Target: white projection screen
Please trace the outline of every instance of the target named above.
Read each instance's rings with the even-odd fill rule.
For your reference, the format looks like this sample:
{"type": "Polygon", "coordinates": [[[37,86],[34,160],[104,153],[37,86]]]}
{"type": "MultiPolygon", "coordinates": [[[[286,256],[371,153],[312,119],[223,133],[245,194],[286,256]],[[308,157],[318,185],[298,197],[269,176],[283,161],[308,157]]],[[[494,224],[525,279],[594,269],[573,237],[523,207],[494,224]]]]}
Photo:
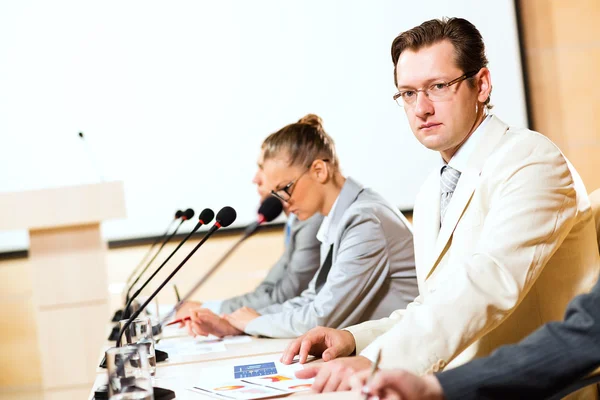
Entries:
{"type": "MultiPolygon", "coordinates": [[[[311,112],[322,116],[326,130],[335,140],[344,173],[379,191],[401,209],[411,209],[421,181],[439,161],[439,155],[423,148],[412,135],[402,109],[395,104],[390,44],[397,34],[430,18],[457,16],[469,19],[480,29],[486,43],[492,76],[494,113],[511,125],[528,126],[514,1],[440,0],[411,1],[317,0],[221,0],[217,1],[87,0],[30,1],[22,0],[0,2],[0,192],[17,191],[113,180],[124,180],[128,218],[103,224],[103,234],[107,241],[161,235],[176,209],[233,206],[238,212],[237,227],[254,220],[258,200],[252,180],[260,145],[265,136],[311,112]],[[77,132],[84,132],[88,144],[81,141],[77,132]]],[[[26,231],[0,232],[0,252],[28,248],[26,231]]]]}

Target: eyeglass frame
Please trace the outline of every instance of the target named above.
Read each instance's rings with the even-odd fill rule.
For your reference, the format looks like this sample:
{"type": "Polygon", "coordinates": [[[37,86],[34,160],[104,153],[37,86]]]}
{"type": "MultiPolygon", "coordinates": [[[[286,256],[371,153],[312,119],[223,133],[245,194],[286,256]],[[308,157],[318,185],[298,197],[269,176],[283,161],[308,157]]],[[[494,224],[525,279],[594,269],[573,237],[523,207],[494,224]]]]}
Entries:
{"type": "MultiPolygon", "coordinates": [[[[436,85],[443,84],[447,88],[461,82],[474,76],[481,70],[479,69],[465,73],[459,77],[450,81],[446,83],[434,83],[430,85],[425,89],[412,89],[400,91],[393,95],[394,100],[400,107],[404,108],[404,100],[402,99],[403,104],[398,103],[398,98],[401,98],[403,93],[410,91],[414,91],[416,94],[415,98],[415,102],[417,101],[418,93],[421,92],[425,93],[426,97],[431,101],[435,102],[436,101],[431,99],[427,93],[430,88],[436,85]]],[[[405,103],[409,105],[414,105],[413,104],[405,103]]]]}
{"type": "Polygon", "coordinates": [[[329,162],[329,159],[317,159],[310,163],[312,164],[299,176],[295,179],[291,181],[286,185],[282,188],[277,190],[271,190],[271,195],[275,197],[284,202],[288,202],[292,198],[293,190],[290,193],[290,188],[292,187],[311,169],[314,162],[319,160],[325,162],[329,162]],[[282,191],[289,197],[286,199],[277,193],[282,191]]]}

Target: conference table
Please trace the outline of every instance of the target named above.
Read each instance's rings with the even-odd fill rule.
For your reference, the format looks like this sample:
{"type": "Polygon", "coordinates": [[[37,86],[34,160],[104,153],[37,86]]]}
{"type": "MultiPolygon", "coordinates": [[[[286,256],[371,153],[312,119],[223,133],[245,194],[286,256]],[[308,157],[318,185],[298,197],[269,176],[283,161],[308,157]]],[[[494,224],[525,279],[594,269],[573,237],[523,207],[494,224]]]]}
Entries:
{"type": "MultiPolygon", "coordinates": [[[[157,349],[163,349],[169,353],[169,358],[162,362],[158,363],[153,385],[172,390],[176,393],[176,399],[192,400],[197,399],[213,399],[217,396],[191,390],[192,386],[197,386],[199,377],[206,377],[215,371],[235,365],[244,365],[267,362],[277,362],[285,348],[292,339],[276,339],[260,338],[249,336],[239,336],[221,339],[194,339],[186,335],[185,330],[167,329],[157,344],[157,349]],[[201,348],[205,343],[207,347],[212,347],[212,351],[206,352],[206,348],[201,348]]],[[[316,394],[308,391],[278,397],[292,396],[296,398],[343,399],[357,399],[362,398],[359,393],[344,392],[321,394],[316,394]]],[[[98,367],[96,371],[96,379],[88,398],[94,400],[94,389],[107,383],[107,370],[98,367]]],[[[107,341],[99,353],[98,364],[102,358],[105,350],[115,344],[107,341]]],[[[318,363],[322,360],[315,360],[311,362],[318,363]]]]}

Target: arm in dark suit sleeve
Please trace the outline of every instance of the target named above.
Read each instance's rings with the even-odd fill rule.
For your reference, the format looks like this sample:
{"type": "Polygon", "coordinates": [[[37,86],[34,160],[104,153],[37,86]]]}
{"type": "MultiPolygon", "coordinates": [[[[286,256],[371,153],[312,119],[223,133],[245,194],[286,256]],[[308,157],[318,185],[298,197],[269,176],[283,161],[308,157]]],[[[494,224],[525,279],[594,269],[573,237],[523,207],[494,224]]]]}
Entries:
{"type": "Polygon", "coordinates": [[[463,366],[437,374],[447,400],[492,399],[542,399],[557,392],[576,380],[583,378],[600,366],[600,283],[597,283],[590,293],[576,297],[568,306],[564,322],[554,322],[546,324],[518,344],[502,347],[488,357],[475,360],[463,366]]]}
{"type": "Polygon", "coordinates": [[[230,313],[244,306],[257,310],[275,304],[279,304],[297,296],[306,288],[319,266],[320,242],[315,238],[323,218],[319,215],[315,215],[305,222],[296,222],[299,226],[293,237],[289,250],[292,254],[284,254],[271,269],[265,279],[254,291],[225,300],[221,306],[220,313],[230,313]]]}

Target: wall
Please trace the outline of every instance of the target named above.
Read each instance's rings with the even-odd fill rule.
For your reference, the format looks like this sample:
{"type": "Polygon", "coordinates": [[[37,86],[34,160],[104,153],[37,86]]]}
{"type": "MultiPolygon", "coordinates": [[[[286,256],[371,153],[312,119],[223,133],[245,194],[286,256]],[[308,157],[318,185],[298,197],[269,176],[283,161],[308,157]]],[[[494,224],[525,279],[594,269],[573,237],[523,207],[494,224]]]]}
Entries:
{"type": "Polygon", "coordinates": [[[522,46],[529,84],[530,111],[532,128],[546,135],[558,145],[578,170],[586,185],[588,192],[600,187],[600,83],[598,73],[600,65],[600,0],[523,0],[518,2],[522,24],[522,46]]]}

